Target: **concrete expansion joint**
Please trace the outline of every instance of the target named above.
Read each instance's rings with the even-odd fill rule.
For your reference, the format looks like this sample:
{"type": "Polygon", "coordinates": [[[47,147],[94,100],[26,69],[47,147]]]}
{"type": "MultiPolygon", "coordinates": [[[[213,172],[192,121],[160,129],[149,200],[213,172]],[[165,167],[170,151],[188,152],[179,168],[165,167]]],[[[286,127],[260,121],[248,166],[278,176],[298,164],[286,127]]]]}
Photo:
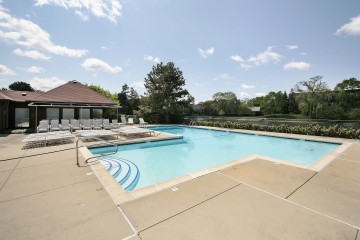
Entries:
{"type": "MultiPolygon", "coordinates": [[[[359,232],[359,230],[360,226],[356,226],[347,222],[344,221],[331,216],[320,212],[305,206],[292,201],[288,199],[286,199],[274,194],[259,188],[252,185],[233,178],[221,173],[218,173],[229,178],[248,187],[252,188],[259,191],[274,197],[280,200],[285,201],[289,203],[297,206],[304,209],[320,215],[324,217],[328,218],[346,225],[351,227],[358,230],[356,231],[359,232]]],[[[314,176],[316,175],[315,173],[314,176]]],[[[308,180],[309,181],[311,178],[308,180]]]]}
{"type": "MultiPolygon", "coordinates": [[[[71,184],[58,187],[54,188],[39,192],[32,194],[27,195],[18,197],[12,199],[4,200],[6,201],[1,201],[0,204],[3,203],[24,198],[34,196],[48,192],[72,186],[79,184],[80,184],[91,181],[98,180],[95,178],[91,178],[93,179],[90,179],[78,182],[71,184]]],[[[3,187],[5,185],[4,183],[3,187]]],[[[0,190],[1,192],[1,188],[0,190]]]]}
{"type": "Polygon", "coordinates": [[[227,192],[232,190],[237,187],[241,185],[241,183],[239,183],[235,185],[209,198],[194,205],[179,212],[158,222],[152,225],[145,228],[138,232],[140,233],[151,228],[164,222],[175,217],[192,209],[203,204],[208,201],[213,199],[227,192]]]}
{"type": "Polygon", "coordinates": [[[11,172],[7,178],[4,182],[2,186],[0,187],[0,191],[1,191],[8,181],[13,174],[17,167],[20,163],[22,159],[20,159],[13,169],[12,168],[11,172]]]}
{"type": "Polygon", "coordinates": [[[318,174],[318,172],[315,172],[312,176],[297,188],[286,197],[284,198],[287,199],[292,195],[298,190],[311,180],[314,176],[318,174]]]}

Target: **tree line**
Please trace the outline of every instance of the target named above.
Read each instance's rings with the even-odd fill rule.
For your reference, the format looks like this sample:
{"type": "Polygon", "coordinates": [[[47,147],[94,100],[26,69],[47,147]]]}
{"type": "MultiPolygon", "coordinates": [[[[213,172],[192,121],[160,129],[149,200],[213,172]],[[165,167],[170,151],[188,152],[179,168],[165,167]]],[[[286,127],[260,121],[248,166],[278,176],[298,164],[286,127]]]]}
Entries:
{"type": "MultiPolygon", "coordinates": [[[[346,79],[336,85],[335,89],[330,89],[326,83],[322,80],[322,76],[315,76],[306,81],[298,82],[289,93],[280,91],[276,92],[269,92],[267,95],[250,99],[241,100],[237,98],[236,94],[232,92],[218,92],[213,95],[211,100],[205,101],[200,103],[202,109],[198,110],[191,108],[195,100],[185,88],[185,80],[181,70],[174,65],[173,61],[166,64],[160,63],[153,67],[149,74],[148,73],[144,80],[146,90],[143,96],[139,95],[134,88],[124,84],[120,93],[112,93],[98,86],[90,85],[90,88],[109,98],[120,106],[119,113],[144,117],[151,123],[181,123],[184,116],[193,114],[194,112],[212,116],[243,116],[255,114],[251,109],[253,107],[260,107],[262,114],[275,116],[277,114],[302,114],[310,118],[339,119],[345,119],[356,120],[360,119],[360,81],[355,78],[346,79]]],[[[34,91],[30,84],[22,82],[16,82],[9,85],[9,89],[13,90],[28,91],[34,91]]],[[[108,116],[114,116],[116,110],[108,111],[108,116]]]]}
{"type": "Polygon", "coordinates": [[[322,80],[322,76],[315,76],[309,79],[310,80],[298,82],[288,95],[286,91],[270,92],[264,96],[244,100],[240,101],[233,92],[219,92],[214,94],[211,100],[205,101],[201,103],[201,113],[207,115],[219,116],[246,115],[252,115],[251,107],[260,107],[261,113],[266,115],[287,114],[302,114],[310,118],[325,119],[334,119],[338,120],[343,119],[356,120],[360,120],[360,81],[355,78],[346,79],[336,85],[335,89],[330,89],[326,83],[322,80]]]}

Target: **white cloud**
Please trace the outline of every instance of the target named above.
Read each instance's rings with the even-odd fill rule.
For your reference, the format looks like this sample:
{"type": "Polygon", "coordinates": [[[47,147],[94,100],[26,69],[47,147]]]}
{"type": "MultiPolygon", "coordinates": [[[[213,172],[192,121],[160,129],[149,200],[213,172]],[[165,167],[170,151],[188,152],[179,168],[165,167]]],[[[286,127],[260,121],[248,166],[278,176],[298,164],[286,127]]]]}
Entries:
{"type": "Polygon", "coordinates": [[[67,81],[57,78],[58,77],[44,78],[35,77],[31,79],[29,83],[34,89],[38,90],[47,91],[54,88],[59,86],[65,84],[67,81]]]}
{"type": "Polygon", "coordinates": [[[214,49],[215,51],[214,47],[211,47],[211,48],[204,50],[200,48],[196,49],[198,50],[198,52],[202,58],[206,58],[211,55],[214,54],[214,49]]]}
{"type": "Polygon", "coordinates": [[[9,76],[13,76],[17,75],[16,73],[7,67],[3,65],[0,65],[0,74],[3,75],[9,76]]]}
{"type": "Polygon", "coordinates": [[[241,86],[245,89],[252,89],[256,87],[253,85],[242,84],[241,86]]]}
{"type": "Polygon", "coordinates": [[[24,51],[20,49],[16,48],[13,52],[15,55],[27,57],[37,60],[45,60],[47,61],[51,59],[51,57],[44,54],[38,51],[33,50],[29,51],[24,51]]]}
{"type": "Polygon", "coordinates": [[[284,69],[287,70],[308,70],[310,68],[310,64],[309,63],[301,62],[290,62],[286,64],[284,64],[284,69]]]}
{"type": "Polygon", "coordinates": [[[156,63],[160,63],[160,58],[158,57],[154,57],[150,55],[144,55],[144,58],[143,59],[147,61],[155,62],[156,63]]]}
{"type": "Polygon", "coordinates": [[[266,96],[266,93],[255,93],[256,98],[257,97],[266,96]]]}
{"type": "Polygon", "coordinates": [[[222,74],[214,78],[213,80],[230,80],[234,77],[229,76],[227,73],[223,73],[225,74],[222,74]]]}
{"type": "Polygon", "coordinates": [[[196,82],[195,85],[195,86],[199,87],[203,87],[204,85],[196,82]]]}
{"type": "Polygon", "coordinates": [[[109,48],[105,46],[101,46],[101,49],[106,50],[110,49],[109,48]]]}
{"type": "Polygon", "coordinates": [[[9,14],[8,10],[0,7],[0,38],[4,39],[5,41],[42,52],[46,52],[58,55],[73,57],[80,57],[84,56],[87,52],[87,50],[81,49],[71,49],[64,46],[57,45],[52,42],[50,34],[42,29],[41,27],[29,20],[14,17],[9,14]]]}
{"type": "Polygon", "coordinates": [[[78,10],[76,10],[75,13],[75,15],[79,16],[81,20],[85,22],[89,21],[89,16],[78,10]]]}
{"type": "Polygon", "coordinates": [[[271,51],[273,47],[268,47],[265,51],[260,53],[255,56],[252,56],[247,60],[251,63],[257,66],[265,64],[272,62],[273,63],[278,63],[283,57],[279,54],[275,52],[271,51]]]}
{"type": "Polygon", "coordinates": [[[273,64],[280,62],[283,57],[279,54],[273,51],[272,52],[273,47],[269,47],[263,52],[258,53],[256,56],[251,56],[246,60],[243,59],[240,55],[236,55],[230,56],[231,59],[237,62],[239,62],[241,67],[247,70],[253,67],[263,65],[270,63],[275,63],[273,64]]]}
{"type": "Polygon", "coordinates": [[[122,7],[119,0],[37,0],[34,6],[38,6],[49,5],[58,6],[62,7],[66,9],[76,9],[83,12],[88,12],[100,18],[104,18],[116,23],[118,18],[121,14],[120,10],[121,12],[122,7]]]}
{"type": "Polygon", "coordinates": [[[245,92],[241,92],[240,91],[239,96],[241,99],[247,98],[251,95],[245,92]]]}
{"type": "Polygon", "coordinates": [[[26,71],[32,73],[40,73],[44,71],[44,69],[40,67],[34,66],[29,67],[26,71]]]}
{"type": "Polygon", "coordinates": [[[140,94],[144,94],[144,93],[146,89],[144,85],[144,81],[140,81],[136,82],[136,81],[132,83],[131,82],[130,87],[132,87],[140,94]]]}
{"type": "Polygon", "coordinates": [[[306,56],[307,56],[307,53],[303,52],[302,52],[300,53],[299,54],[299,55],[306,56]]]}
{"type": "Polygon", "coordinates": [[[244,62],[245,60],[239,55],[234,55],[229,57],[231,58],[231,59],[237,62],[244,62]]]}
{"type": "Polygon", "coordinates": [[[298,49],[298,46],[296,45],[288,45],[285,47],[289,50],[293,50],[298,49]]]}
{"type": "Polygon", "coordinates": [[[117,73],[123,70],[122,69],[122,68],[118,66],[114,66],[114,67],[111,66],[107,63],[99,59],[95,58],[88,58],[82,63],[82,67],[87,70],[92,71],[102,71],[110,73],[117,73]]]}
{"type": "Polygon", "coordinates": [[[360,36],[360,15],[356,17],[350,19],[350,22],[344,25],[338,29],[337,30],[335,33],[337,35],[345,35],[360,36]]]}

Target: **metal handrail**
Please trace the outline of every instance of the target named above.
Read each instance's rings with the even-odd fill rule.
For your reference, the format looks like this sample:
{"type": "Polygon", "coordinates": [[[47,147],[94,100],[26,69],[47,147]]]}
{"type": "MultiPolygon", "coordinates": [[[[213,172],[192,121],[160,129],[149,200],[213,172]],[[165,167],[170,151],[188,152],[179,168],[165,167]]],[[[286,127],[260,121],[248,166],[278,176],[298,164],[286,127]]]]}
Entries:
{"type": "MultiPolygon", "coordinates": [[[[77,166],[80,167],[79,159],[79,155],[78,148],[79,150],[78,142],[82,139],[96,139],[101,141],[109,145],[115,146],[116,148],[117,149],[113,152],[112,152],[105,154],[100,155],[102,156],[106,156],[116,154],[118,151],[119,146],[118,145],[108,141],[105,141],[105,140],[98,137],[90,136],[79,136],[76,142],[76,152],[77,166]]],[[[88,158],[83,162],[88,163],[89,160],[92,159],[97,158],[95,157],[92,157],[88,158]]]]}
{"type": "Polygon", "coordinates": [[[196,121],[192,120],[191,122],[190,120],[189,127],[194,126],[196,126],[196,121]]]}

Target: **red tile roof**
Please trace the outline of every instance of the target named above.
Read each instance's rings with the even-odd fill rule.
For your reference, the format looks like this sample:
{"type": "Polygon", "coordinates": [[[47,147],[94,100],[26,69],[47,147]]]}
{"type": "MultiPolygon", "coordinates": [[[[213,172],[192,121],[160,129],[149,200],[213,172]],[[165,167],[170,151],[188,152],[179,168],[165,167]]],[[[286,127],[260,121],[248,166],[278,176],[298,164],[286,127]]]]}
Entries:
{"type": "Polygon", "coordinates": [[[115,103],[106,97],[100,94],[86,86],[74,80],[67,83],[51,90],[31,100],[37,102],[42,102],[63,103],[86,104],[92,104],[111,105],[115,105],[115,103]]]}
{"type": "Polygon", "coordinates": [[[16,91],[0,90],[0,100],[10,100],[18,102],[23,102],[27,101],[31,102],[54,103],[60,103],[81,104],[104,105],[116,105],[113,101],[82,84],[74,80],[67,83],[44,93],[21,91],[16,91]],[[23,97],[23,93],[27,93],[23,97]]]}
{"type": "Polygon", "coordinates": [[[18,102],[22,102],[29,101],[34,98],[44,93],[39,92],[23,91],[21,91],[3,90],[0,90],[0,100],[8,100],[18,102]]]}

